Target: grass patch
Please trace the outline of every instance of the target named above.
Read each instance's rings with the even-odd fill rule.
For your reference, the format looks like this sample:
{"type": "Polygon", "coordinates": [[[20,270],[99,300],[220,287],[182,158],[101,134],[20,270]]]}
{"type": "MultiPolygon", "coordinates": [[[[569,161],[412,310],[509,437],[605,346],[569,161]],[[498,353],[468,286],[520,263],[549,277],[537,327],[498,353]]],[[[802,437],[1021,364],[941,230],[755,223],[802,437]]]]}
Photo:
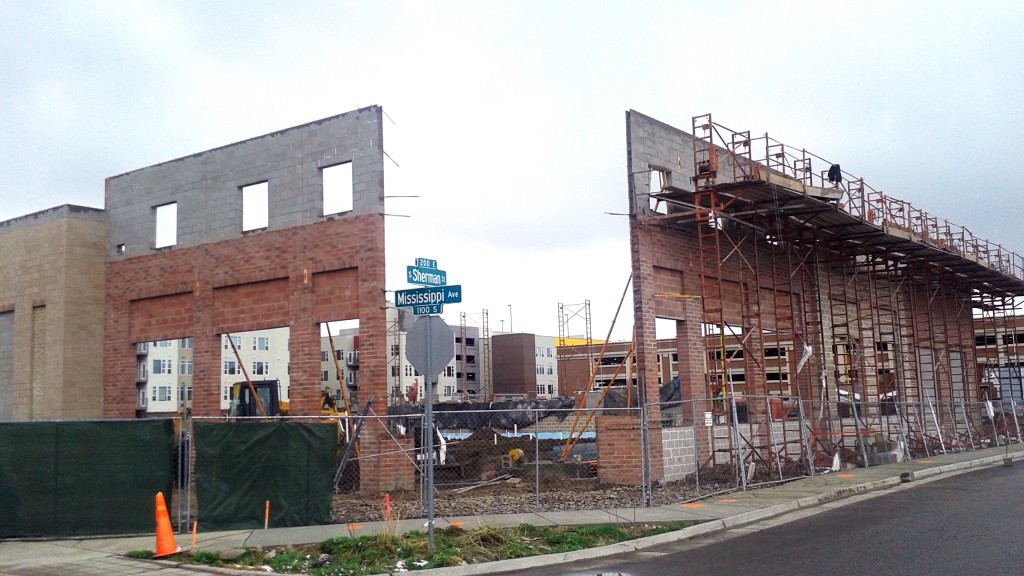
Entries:
{"type": "Polygon", "coordinates": [[[217,553],[198,551],[189,555],[181,553],[179,560],[221,566],[234,564],[243,567],[269,566],[276,573],[309,574],[313,576],[356,576],[447,567],[585,549],[682,529],[697,523],[675,522],[664,524],[605,524],[574,526],[536,527],[527,523],[508,529],[483,526],[468,530],[452,527],[436,531],[433,551],[429,549],[427,533],[415,531],[402,535],[389,530],[375,536],[339,537],[327,540],[316,546],[279,548],[274,550],[253,549],[230,562],[224,562],[217,553]]]}
{"type": "Polygon", "coordinates": [[[196,563],[217,566],[222,565],[223,561],[220,557],[219,553],[208,551],[198,550],[191,553],[191,560],[196,563]]]}
{"type": "Polygon", "coordinates": [[[135,559],[152,559],[154,554],[152,551],[146,550],[133,550],[126,553],[127,557],[135,559]]]}

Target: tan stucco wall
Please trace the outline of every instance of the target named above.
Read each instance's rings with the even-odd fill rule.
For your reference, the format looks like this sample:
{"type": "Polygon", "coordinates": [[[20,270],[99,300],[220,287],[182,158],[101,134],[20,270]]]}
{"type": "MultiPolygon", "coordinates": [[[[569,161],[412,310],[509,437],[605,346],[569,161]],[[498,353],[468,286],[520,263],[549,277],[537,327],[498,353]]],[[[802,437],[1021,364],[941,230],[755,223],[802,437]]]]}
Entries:
{"type": "Polygon", "coordinates": [[[105,251],[109,233],[103,213],[97,210],[63,206],[39,213],[0,223],[0,312],[13,312],[13,365],[9,382],[0,382],[6,390],[0,394],[0,420],[32,420],[100,418],[102,414],[102,376],[105,251]]]}

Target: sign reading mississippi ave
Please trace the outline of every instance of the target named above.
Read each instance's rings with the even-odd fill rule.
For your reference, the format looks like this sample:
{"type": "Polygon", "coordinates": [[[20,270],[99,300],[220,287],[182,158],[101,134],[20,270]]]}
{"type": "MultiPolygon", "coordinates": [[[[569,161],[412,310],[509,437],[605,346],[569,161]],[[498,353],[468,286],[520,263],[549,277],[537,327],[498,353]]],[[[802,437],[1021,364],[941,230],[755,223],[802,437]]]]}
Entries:
{"type": "Polygon", "coordinates": [[[441,304],[457,303],[461,302],[461,285],[452,285],[403,290],[399,290],[395,292],[395,305],[398,307],[406,307],[441,304]]]}

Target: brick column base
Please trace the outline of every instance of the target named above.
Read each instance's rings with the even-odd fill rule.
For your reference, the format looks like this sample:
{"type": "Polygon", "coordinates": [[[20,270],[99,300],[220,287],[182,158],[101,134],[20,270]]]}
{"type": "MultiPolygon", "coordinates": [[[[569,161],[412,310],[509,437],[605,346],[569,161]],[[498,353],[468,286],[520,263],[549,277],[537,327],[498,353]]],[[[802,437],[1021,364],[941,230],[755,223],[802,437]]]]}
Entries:
{"type": "Polygon", "coordinates": [[[416,490],[416,473],[414,463],[410,458],[414,458],[414,438],[410,436],[392,436],[378,426],[369,423],[376,430],[366,430],[371,426],[365,426],[361,434],[360,481],[360,493],[374,495],[405,490],[416,490]]]}
{"type": "MultiPolygon", "coordinates": [[[[641,437],[640,419],[634,416],[597,416],[598,479],[601,484],[639,486],[643,484],[641,437]]],[[[652,478],[660,481],[663,477],[663,453],[660,422],[651,422],[648,429],[650,445],[651,471],[652,478]]]]}

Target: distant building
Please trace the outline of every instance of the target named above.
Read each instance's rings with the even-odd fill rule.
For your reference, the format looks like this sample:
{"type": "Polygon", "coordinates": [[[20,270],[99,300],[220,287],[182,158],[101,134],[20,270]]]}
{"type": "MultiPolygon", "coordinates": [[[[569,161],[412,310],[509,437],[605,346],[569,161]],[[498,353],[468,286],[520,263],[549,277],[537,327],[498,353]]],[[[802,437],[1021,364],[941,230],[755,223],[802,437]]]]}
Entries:
{"type": "MultiPolygon", "coordinates": [[[[479,328],[474,326],[451,326],[454,333],[454,357],[437,377],[437,388],[435,392],[435,402],[482,399],[483,394],[482,385],[485,367],[482,358],[482,341],[479,328]]],[[[389,345],[389,379],[392,397],[399,403],[410,401],[414,389],[415,399],[419,403],[423,400],[425,378],[406,358],[407,344],[406,333],[417,317],[404,309],[388,308],[389,324],[388,337],[389,345]]]]}
{"type": "Polygon", "coordinates": [[[558,360],[554,337],[542,336],[524,333],[495,334],[491,339],[493,358],[492,373],[493,395],[497,397],[506,396],[517,396],[533,398],[547,398],[558,395],[558,360]]]}

